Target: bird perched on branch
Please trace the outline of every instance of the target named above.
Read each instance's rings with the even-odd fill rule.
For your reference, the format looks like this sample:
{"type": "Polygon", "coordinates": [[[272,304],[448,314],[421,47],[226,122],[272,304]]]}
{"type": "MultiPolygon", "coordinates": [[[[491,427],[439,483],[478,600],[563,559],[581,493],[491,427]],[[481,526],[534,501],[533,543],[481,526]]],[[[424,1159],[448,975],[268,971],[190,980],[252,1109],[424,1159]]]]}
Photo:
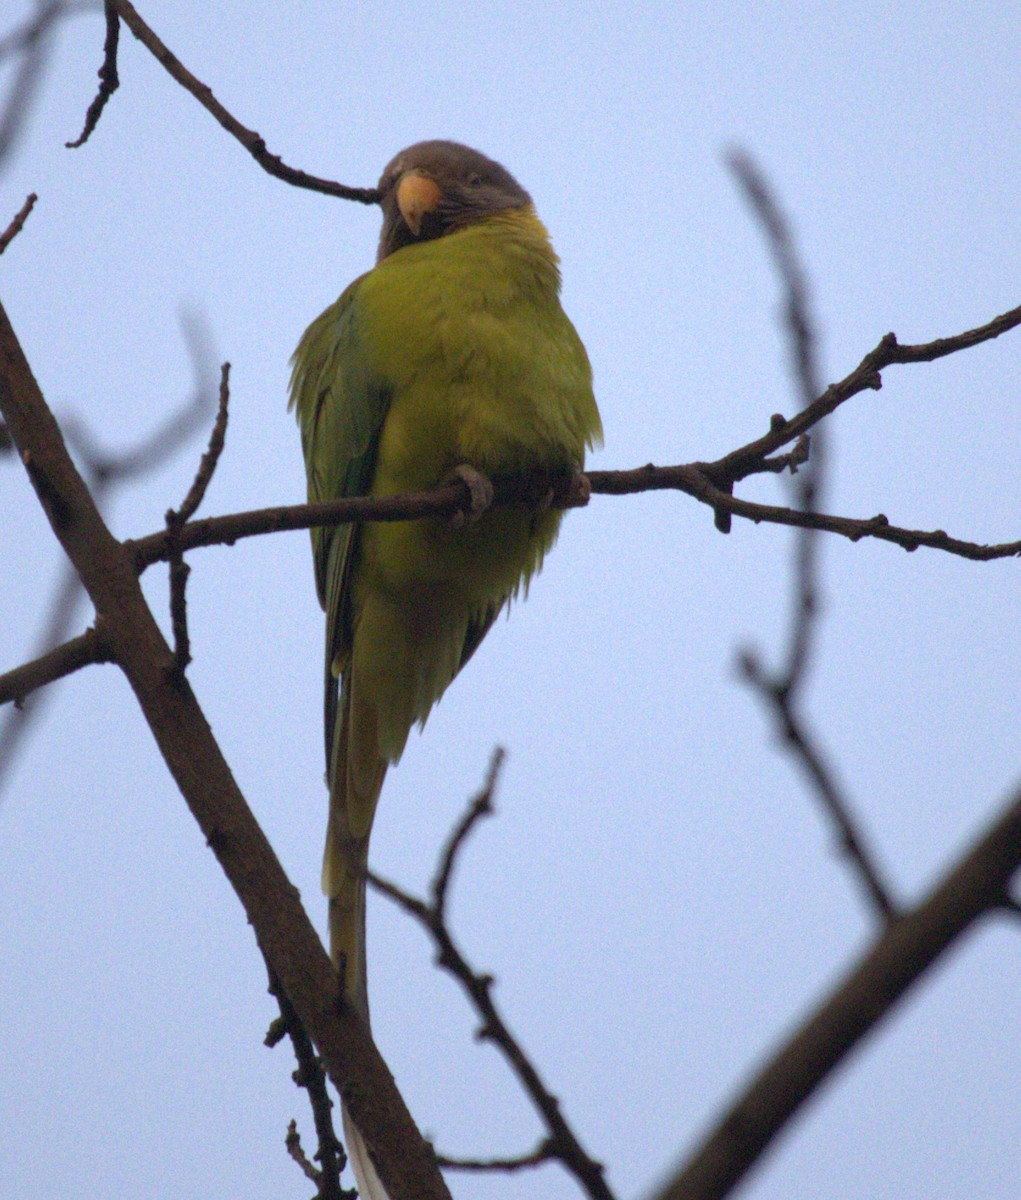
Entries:
{"type": "MultiPolygon", "coordinates": [[[[403,150],[385,169],[378,188],[384,217],[375,267],[357,279],[308,328],[294,354],[290,396],[300,426],[310,501],[427,490],[456,475],[467,483],[472,501],[467,517],[350,524],[312,530],[317,591],[326,613],[325,726],[330,803],[322,885],[329,898],[331,950],[349,998],[368,1019],[365,947],[365,877],[370,831],[387,768],[400,758],[412,725],[421,724],[512,597],[529,582],[556,539],[562,513],[554,507],[487,507],[493,477],[541,471],[568,479],[582,471],[585,449],[602,441],[586,350],[560,304],[558,259],[528,194],[502,166],[468,147],[448,141],[427,141],[403,150]]],[[[369,1200],[386,1198],[363,1144],[345,1115],[345,1128],[361,1194],[369,1200]]]]}

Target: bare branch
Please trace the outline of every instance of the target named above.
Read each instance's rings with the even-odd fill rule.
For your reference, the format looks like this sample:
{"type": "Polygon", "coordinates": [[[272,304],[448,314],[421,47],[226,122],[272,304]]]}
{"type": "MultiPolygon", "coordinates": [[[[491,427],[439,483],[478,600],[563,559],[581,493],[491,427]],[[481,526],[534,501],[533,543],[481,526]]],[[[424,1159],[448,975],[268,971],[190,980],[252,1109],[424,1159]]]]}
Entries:
{"type": "MultiPolygon", "coordinates": [[[[926,531],[892,526],[883,513],[870,518],[848,518],[747,501],[726,493],[712,483],[704,469],[712,464],[695,463],[658,467],[651,464],[634,469],[590,471],[586,474],[593,495],[625,495],[657,490],[678,490],[715,509],[719,508],[752,521],[825,530],[855,542],[867,538],[889,542],[911,552],[923,546],[979,562],[1021,555],[1021,540],[988,545],[951,538],[944,530],[926,531]]],[[[359,521],[396,521],[448,515],[465,506],[465,489],[460,483],[447,483],[430,491],[383,497],[356,497],[310,504],[280,506],[191,521],[180,532],[182,550],[215,545],[230,545],[251,536],[359,521]]],[[[494,504],[538,504],[550,490],[547,476],[533,475],[494,480],[494,504]]],[[[129,542],[139,572],[168,557],[170,548],[165,530],[129,542]]],[[[572,499],[565,506],[576,506],[572,499]]]]}
{"type": "Polygon", "coordinates": [[[304,1151],[298,1131],[296,1119],[292,1119],[289,1123],[285,1143],[289,1155],[298,1165],[306,1177],[318,1186],[320,1179],[320,1173],[310,1161],[304,1151]]]}
{"type": "Polygon", "coordinates": [[[483,1159],[455,1158],[441,1155],[437,1155],[437,1161],[443,1169],[460,1171],[468,1173],[515,1173],[521,1170],[535,1168],[556,1160],[556,1156],[552,1149],[548,1140],[542,1140],[533,1152],[511,1157],[483,1159]]]}
{"type": "Polygon", "coordinates": [[[730,1192],[788,1121],[865,1036],[870,1033],[949,946],[985,914],[998,910],[1009,882],[1021,864],[1021,788],[971,850],[960,859],[917,906],[889,924],[864,955],[719,1119],[697,1152],[655,1196],[655,1200],[719,1200],[730,1192]]]}
{"type": "Polygon", "coordinates": [[[366,204],[379,203],[378,188],[356,188],[314,176],[285,164],[279,157],[269,152],[263,139],[256,131],[246,128],[216,99],[210,88],[199,80],[183,65],[139,15],[129,0],[110,0],[129,29],[176,81],[196,99],[252,156],[265,171],[291,185],[366,204]]]}
{"type": "Polygon", "coordinates": [[[111,0],[105,0],[104,9],[106,24],[106,32],[103,62],[98,72],[99,86],[97,93],[87,110],[82,132],[76,140],[65,143],[66,148],[78,148],[86,142],[95,128],[107,103],[119,86],[117,63],[117,55],[119,39],[119,20],[116,9],[111,0]]]}
{"type": "MultiPolygon", "coordinates": [[[[39,688],[63,678],[87,665],[112,662],[109,649],[97,630],[92,628],[76,638],[66,642],[49,652],[25,664],[0,675],[0,704],[13,703],[19,707],[27,696],[39,688]]],[[[3,738],[0,732],[0,752],[3,747],[3,738]]]]}
{"type": "Polygon", "coordinates": [[[198,509],[214,473],[224,447],[229,405],[229,362],[222,364],[218,411],[207,448],[202,458],[194,480],[180,509],[169,509],[165,515],[166,526],[171,548],[169,556],[170,611],[175,651],[176,670],[183,674],[191,660],[186,607],[186,585],[191,569],[184,561],[179,542],[179,531],[198,509]]]}
{"type": "Polygon", "coordinates": [[[277,975],[368,1146],[382,1180],[393,1200],[450,1200],[431,1151],[420,1135],[365,1025],[344,998],[340,981],[277,857],[242,796],[191,688],[174,676],[172,654],[143,596],[128,550],[111,535],[68,454],[55,421],[43,399],[4,310],[0,306],[0,409],[52,528],[90,593],[114,659],[126,675],[168,768],[255,929],[262,952],[277,975]]]}
{"type": "Polygon", "coordinates": [[[42,78],[53,26],[63,14],[64,6],[60,0],[52,0],[48,3],[38,3],[35,16],[0,41],[0,59],[16,54],[22,56],[0,117],[0,165],[12,151],[23,128],[33,100],[42,78]]]}
{"type": "Polygon", "coordinates": [[[22,207],[0,236],[0,255],[4,252],[12,240],[22,229],[38,198],[37,193],[30,193],[22,207]]]}
{"type": "Polygon", "coordinates": [[[955,336],[917,345],[900,345],[894,333],[887,333],[847,377],[829,387],[815,400],[790,420],[775,416],[768,434],[706,466],[714,473],[714,478],[736,482],[757,471],[762,456],[773,453],[811,428],[845,402],[865,390],[879,390],[882,386],[881,371],[892,365],[934,361],[942,357],[965,350],[998,337],[1021,324],[1021,306],[1000,315],[983,325],[955,336]]]}
{"type": "MultiPolygon", "coordinates": [[[[817,529],[807,525],[800,527],[796,543],[795,592],[786,660],[776,673],[767,672],[750,650],[741,656],[742,674],[771,708],[787,748],[794,754],[812,784],[814,792],[838,832],[838,844],[860,879],[869,902],[882,920],[888,921],[896,914],[893,902],[844,796],[840,792],[823,755],[796,710],[796,697],[809,669],[812,642],[819,619],[817,529]]],[[[784,293],[785,326],[791,350],[792,371],[802,403],[808,406],[818,393],[813,326],[809,310],[808,289],[788,225],[764,178],[746,154],[732,154],[730,161],[763,228],[779,272],[784,293]]],[[[824,441],[821,427],[815,431],[812,457],[806,468],[797,475],[796,496],[800,512],[814,516],[825,477],[824,441]]]]}
{"type": "Polygon", "coordinates": [[[204,499],[205,493],[214,474],[224,447],[227,426],[230,394],[229,387],[230,363],[222,363],[217,414],[207,448],[202,458],[195,478],[181,507],[174,515],[174,524],[183,525],[192,518],[204,499]]]}
{"type": "Polygon", "coordinates": [[[882,920],[889,921],[897,915],[897,909],[862,832],[852,816],[851,805],[838,786],[833,772],[795,710],[792,694],[783,681],[772,678],[761,666],[752,652],[744,651],[739,660],[742,674],[770,707],[784,743],[791,751],[812,785],[814,793],[837,831],[838,848],[852,866],[872,907],[882,920]]]}
{"type": "MultiPolygon", "coordinates": [[[[318,1169],[305,1157],[295,1121],[291,1120],[286,1141],[289,1151],[309,1179],[316,1183],[318,1191],[315,1200],[357,1200],[357,1193],[341,1188],[340,1177],[346,1163],[346,1154],[333,1128],[332,1113],[333,1105],[328,1093],[322,1065],[306,1032],[272,968],[267,964],[269,975],[269,991],[277,999],[281,1015],[279,1024],[290,1038],[299,1067],[292,1075],[297,1086],[307,1090],[318,1139],[318,1148],[314,1158],[320,1165],[318,1169]]],[[[275,1028],[267,1037],[266,1045],[275,1045],[280,1038],[275,1028]]]]}
{"type": "MultiPolygon", "coordinates": [[[[808,286],[787,221],[763,175],[747,153],[736,150],[727,158],[763,228],[779,274],[784,294],[783,310],[793,373],[802,409],[809,407],[819,393],[815,348],[816,336],[810,311],[808,286]]],[[[808,526],[801,526],[797,535],[795,585],[797,601],[794,607],[783,689],[787,694],[796,691],[807,670],[818,610],[817,563],[818,531],[808,526]]],[[[796,507],[806,513],[813,513],[818,509],[825,477],[825,439],[821,425],[814,434],[811,456],[805,469],[798,472],[794,489],[796,507]]]]}
{"type": "Polygon", "coordinates": [[[62,431],[82,463],[90,488],[94,494],[100,494],[106,487],[131,481],[163,465],[189,441],[192,436],[204,423],[213,404],[213,358],[208,331],[200,318],[186,311],[180,318],[182,331],[191,359],[193,381],[191,394],[148,434],[132,447],[107,452],[98,446],[87,427],[72,414],[62,419],[62,431]]]}
{"type": "MultiPolygon", "coordinates": [[[[161,465],[182,447],[205,418],[211,399],[208,377],[211,372],[209,338],[202,322],[186,314],[182,320],[183,333],[189,348],[194,377],[193,394],[158,427],[133,447],[114,453],[103,452],[97,447],[86,426],[73,418],[65,421],[64,432],[82,462],[89,488],[96,503],[102,504],[108,491],[161,465]]],[[[41,656],[66,639],[82,597],[82,584],[73,568],[68,565],[54,593],[35,652],[41,656]]],[[[47,697],[33,693],[20,708],[6,713],[0,725],[0,791],[17,751],[47,697]]]]}
{"type": "Polygon", "coordinates": [[[433,910],[438,920],[443,921],[447,895],[456,859],[463,844],[471,833],[475,825],[484,817],[493,813],[493,797],[499,774],[506,756],[504,749],[498,746],[493,753],[484,786],[468,807],[464,815],[452,832],[440,856],[439,866],[431,887],[433,910]]]}
{"type": "MultiPolygon", "coordinates": [[[[51,651],[60,663],[63,647],[57,644],[64,641],[75,617],[83,594],[80,580],[72,568],[67,565],[51,598],[48,611],[36,643],[36,662],[46,661],[51,651]]],[[[45,705],[47,697],[36,690],[25,689],[22,694],[23,702],[17,707],[6,712],[0,724],[0,791],[13,764],[18,750],[34,721],[45,705]]],[[[73,652],[67,661],[74,664],[73,671],[89,663],[79,661],[73,652]]],[[[48,677],[39,675],[39,685],[54,681],[48,677]]]]}
{"type": "Polygon", "coordinates": [[[454,977],[461,986],[482,1020],[476,1037],[492,1042],[502,1054],[545,1123],[549,1134],[544,1143],[548,1158],[558,1160],[593,1200],[615,1200],[605,1179],[603,1165],[588,1155],[561,1112],[559,1103],[546,1086],[534,1065],[507,1026],[493,999],[494,977],[474,971],[457,945],[446,921],[444,907],[456,859],[467,843],[466,839],[481,817],[492,810],[492,796],[504,751],[498,749],[493,755],[484,787],[470,804],[465,814],[455,827],[442,852],[432,886],[432,903],[427,903],[371,871],[366,872],[367,881],[420,923],[435,943],[438,965],[454,977]]]}

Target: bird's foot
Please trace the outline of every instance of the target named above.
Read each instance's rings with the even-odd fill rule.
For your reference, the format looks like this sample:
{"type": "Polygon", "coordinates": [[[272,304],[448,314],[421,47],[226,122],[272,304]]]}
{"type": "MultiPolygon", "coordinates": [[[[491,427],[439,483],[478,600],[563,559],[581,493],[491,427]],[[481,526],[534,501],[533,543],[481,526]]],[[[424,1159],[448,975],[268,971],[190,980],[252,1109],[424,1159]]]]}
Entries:
{"type": "Polygon", "coordinates": [[[564,498],[565,506],[570,507],[582,507],[588,505],[591,495],[591,484],[587,475],[579,469],[575,469],[572,473],[568,489],[564,498]]]}
{"type": "Polygon", "coordinates": [[[474,524],[479,518],[492,504],[494,493],[493,485],[488,477],[469,464],[458,464],[444,482],[458,481],[463,484],[467,492],[467,505],[451,514],[449,521],[452,528],[460,529],[474,524]]]}
{"type": "Polygon", "coordinates": [[[558,477],[540,501],[538,508],[540,513],[554,506],[561,508],[582,507],[588,504],[591,494],[591,485],[587,476],[577,468],[568,473],[558,477]]]}

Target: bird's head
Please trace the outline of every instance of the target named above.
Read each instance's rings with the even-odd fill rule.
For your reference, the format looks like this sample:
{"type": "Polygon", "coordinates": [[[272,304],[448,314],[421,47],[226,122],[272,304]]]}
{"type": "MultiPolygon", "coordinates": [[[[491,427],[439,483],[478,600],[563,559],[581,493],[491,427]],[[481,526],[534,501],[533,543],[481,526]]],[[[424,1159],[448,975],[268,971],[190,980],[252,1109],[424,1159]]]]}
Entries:
{"type": "Polygon", "coordinates": [[[523,208],[531,203],[530,197],[505,168],[475,150],[455,142],[437,140],[418,143],[400,152],[385,168],[379,183],[380,201],[384,216],[377,257],[378,262],[405,246],[438,238],[481,219],[504,211],[523,208]]]}

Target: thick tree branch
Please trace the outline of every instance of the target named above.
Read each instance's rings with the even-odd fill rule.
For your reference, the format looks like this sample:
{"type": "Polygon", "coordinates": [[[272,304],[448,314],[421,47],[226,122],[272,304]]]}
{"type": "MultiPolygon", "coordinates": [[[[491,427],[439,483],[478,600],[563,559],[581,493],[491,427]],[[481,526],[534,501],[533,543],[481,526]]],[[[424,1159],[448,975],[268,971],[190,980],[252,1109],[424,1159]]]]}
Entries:
{"type": "MultiPolygon", "coordinates": [[[[207,334],[199,320],[186,316],[182,323],[193,366],[194,392],[135,445],[112,452],[99,448],[85,425],[73,418],[64,421],[64,432],[81,462],[88,486],[96,503],[101,505],[106,494],[116,486],[126,483],[165,463],[184,444],[204,418],[210,402],[211,392],[207,385],[208,361],[211,357],[207,334]]],[[[37,654],[45,654],[64,640],[75,616],[82,593],[82,584],[74,569],[68,564],[50,602],[49,611],[37,644],[37,654]]],[[[39,711],[42,697],[25,693],[26,703],[15,712],[9,711],[0,723],[0,790],[22,741],[39,711]]]]}
{"type": "Polygon", "coordinates": [[[380,1175],[394,1200],[450,1200],[430,1148],[420,1136],[366,1027],[343,998],[340,983],[294,889],[241,794],[190,687],[174,668],[173,655],[142,595],[129,551],[112,537],[68,455],[59,430],[35,382],[5,313],[0,307],[0,410],[56,535],[80,575],[95,606],[112,656],[126,675],[168,767],[254,927],[262,952],[280,981],[371,1150],[380,1175]]]}
{"type": "Polygon", "coordinates": [[[314,176],[285,164],[280,157],[270,153],[261,135],[240,123],[214,96],[212,90],[193,75],[158,37],[128,0],[109,0],[135,37],[149,50],[166,71],[206,109],[228,133],[235,138],[265,171],[291,185],[366,204],[374,204],[379,202],[379,189],[351,187],[314,176]]]}
{"type": "Polygon", "coordinates": [[[916,907],[893,921],[862,958],[773,1057],[720,1119],[698,1150],[666,1186],[655,1194],[655,1200],[720,1200],[738,1183],[781,1129],[830,1074],[952,944],[981,917],[1002,908],[1010,880],[1021,864],[1021,789],[987,831],[916,907]]]}

